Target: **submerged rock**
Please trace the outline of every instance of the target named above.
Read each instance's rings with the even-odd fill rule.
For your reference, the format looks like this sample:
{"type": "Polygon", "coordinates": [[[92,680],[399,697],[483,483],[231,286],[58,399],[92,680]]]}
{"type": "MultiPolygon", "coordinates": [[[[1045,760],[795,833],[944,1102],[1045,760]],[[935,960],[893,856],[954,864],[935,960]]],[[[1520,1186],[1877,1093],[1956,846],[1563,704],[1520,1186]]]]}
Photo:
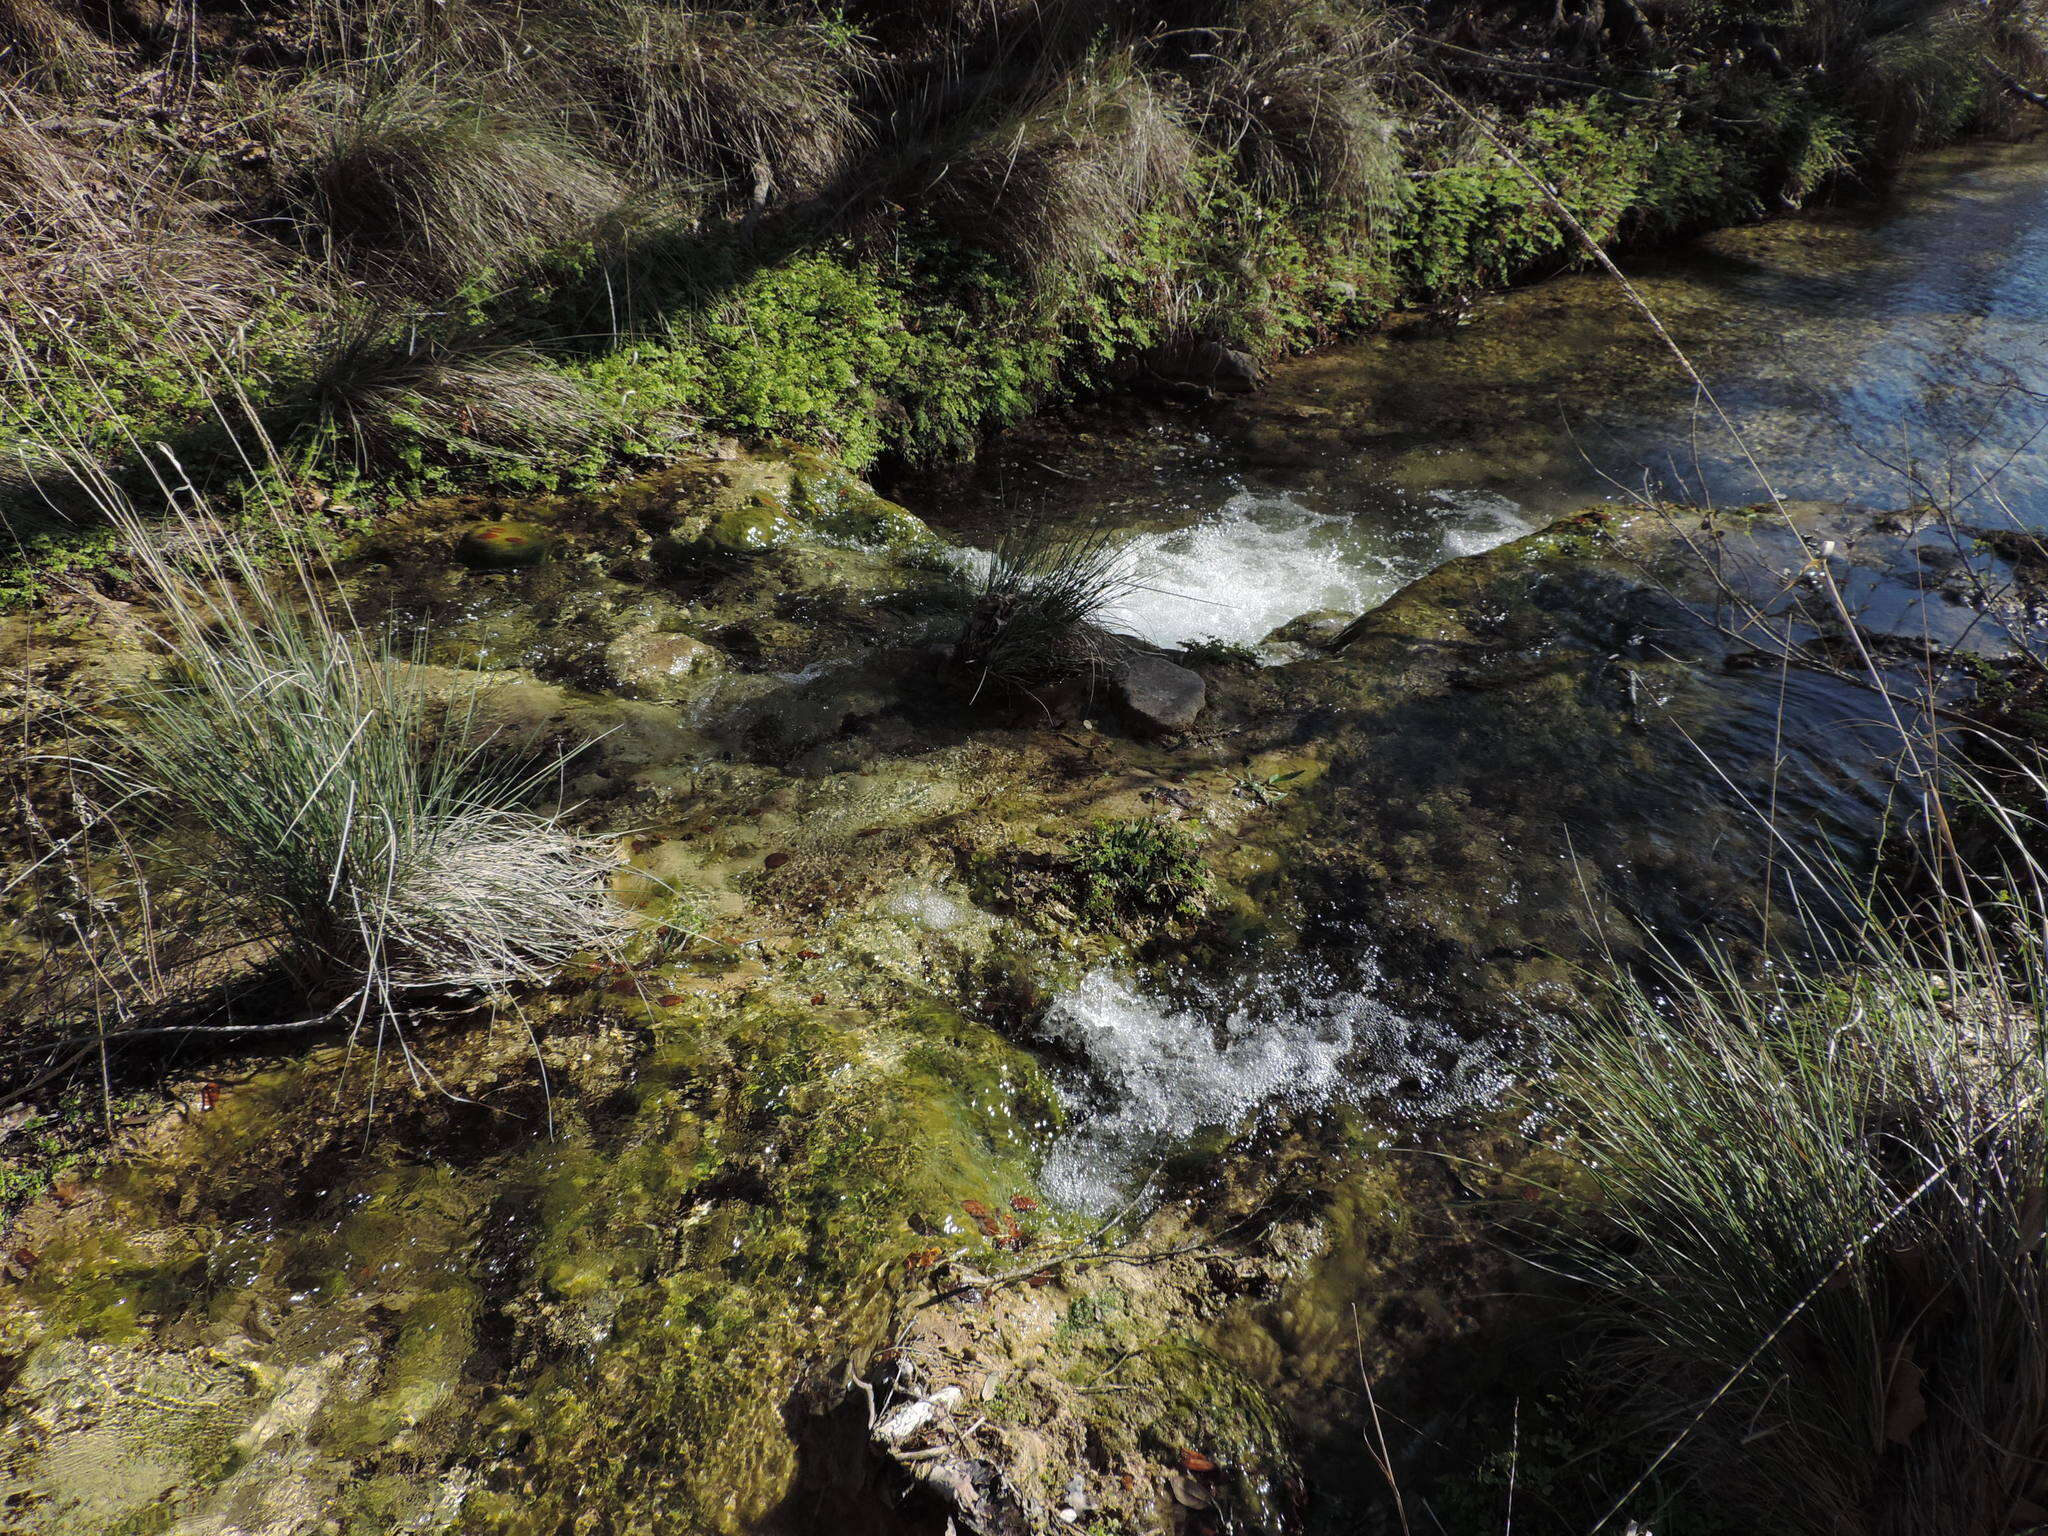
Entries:
{"type": "Polygon", "coordinates": [[[689,547],[689,553],[711,557],[747,557],[770,551],[791,542],[800,532],[799,526],[782,506],[764,494],[755,497],[746,505],[729,509],[716,515],[689,547]]]}
{"type": "Polygon", "coordinates": [[[537,563],[546,556],[549,541],[545,531],[531,523],[507,520],[493,520],[474,525],[462,535],[457,546],[457,557],[472,569],[489,570],[517,569],[537,563]]]}
{"type": "Polygon", "coordinates": [[[1107,671],[1116,706],[1128,724],[1141,731],[1172,733],[1190,728],[1207,703],[1207,686],[1199,673],[1156,654],[1132,649],[1114,660],[1107,671]]]}
{"type": "Polygon", "coordinates": [[[625,633],[610,643],[605,652],[606,668],[616,689],[630,697],[665,702],[676,702],[696,695],[713,676],[724,670],[724,659],[718,649],[688,634],[644,630],[625,633]]]}

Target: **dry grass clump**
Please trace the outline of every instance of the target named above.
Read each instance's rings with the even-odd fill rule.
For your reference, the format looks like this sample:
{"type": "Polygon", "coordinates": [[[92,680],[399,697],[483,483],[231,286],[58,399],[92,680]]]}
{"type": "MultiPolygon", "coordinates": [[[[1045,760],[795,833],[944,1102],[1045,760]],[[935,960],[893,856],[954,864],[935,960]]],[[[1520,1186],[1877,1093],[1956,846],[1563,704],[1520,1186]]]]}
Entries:
{"type": "Polygon", "coordinates": [[[938,220],[965,239],[1005,254],[1040,284],[1087,274],[1114,256],[1149,212],[1184,194],[1200,150],[1182,109],[1125,53],[1093,59],[929,168],[921,196],[938,220]]]}
{"type": "Polygon", "coordinates": [[[181,559],[165,556],[163,530],[143,527],[125,505],[110,510],[129,541],[138,577],[162,615],[168,656],[162,678],[136,694],[88,766],[134,807],[154,810],[160,854],[243,933],[271,944],[328,1018],[390,1019],[408,992],[490,988],[544,979],[575,954],[615,947],[631,920],[608,892],[615,860],[606,842],[575,833],[529,803],[552,775],[503,762],[481,724],[475,686],[440,684],[388,644],[327,609],[307,561],[287,560],[283,580],[187,517],[179,520],[181,559]]]}
{"type": "Polygon", "coordinates": [[[686,9],[634,0],[596,0],[567,10],[536,30],[540,46],[555,55],[545,70],[561,72],[566,93],[587,101],[628,164],[644,179],[739,184],[757,204],[812,193],[843,172],[868,140],[854,95],[873,70],[869,57],[844,28],[804,15],[756,15],[741,11],[686,9]]]}
{"type": "Polygon", "coordinates": [[[416,74],[349,93],[329,127],[323,144],[287,188],[308,239],[360,276],[423,292],[447,293],[483,271],[513,272],[551,247],[589,235],[621,206],[626,190],[572,135],[516,102],[503,103],[506,88],[482,80],[466,86],[416,74]]]}
{"type": "Polygon", "coordinates": [[[1391,14],[1369,0],[1247,0],[1223,9],[1207,29],[1214,41],[1194,73],[1207,115],[1238,152],[1258,182],[1281,196],[1354,208],[1384,207],[1398,194],[1402,169],[1394,115],[1381,98],[1378,82],[1390,75],[1403,46],[1403,33],[1391,14]]]}
{"type": "Polygon", "coordinates": [[[39,74],[60,80],[80,75],[105,61],[110,51],[70,8],[49,0],[0,0],[0,74],[17,75],[39,74]]]}
{"type": "Polygon", "coordinates": [[[1589,1187],[1586,1234],[1566,1264],[1602,1302],[1605,1375],[1636,1422],[1727,1505],[1773,1530],[1810,1536],[1993,1536],[2035,1527],[2048,1503],[2048,913],[2034,869],[2015,844],[2017,877],[1996,900],[1948,902],[1911,926],[1872,918],[1826,975],[1780,972],[1761,983],[1730,968],[1646,987],[1622,981],[1612,1010],[1562,1046],[1562,1094],[1589,1187]]]}
{"type": "Polygon", "coordinates": [[[280,274],[259,248],[206,217],[172,181],[132,176],[128,166],[97,159],[45,129],[27,115],[34,101],[17,97],[12,112],[0,104],[0,299],[32,305],[50,328],[22,339],[44,351],[91,318],[107,316],[152,330],[174,320],[187,340],[224,341],[246,322],[253,307],[279,286],[280,274]]]}
{"type": "Polygon", "coordinates": [[[534,349],[478,336],[434,337],[404,329],[382,311],[374,309],[346,319],[331,332],[306,383],[300,409],[346,448],[360,468],[388,466],[422,443],[461,441],[469,447],[508,453],[585,444],[596,436],[596,404],[574,377],[550,367],[534,349]]]}

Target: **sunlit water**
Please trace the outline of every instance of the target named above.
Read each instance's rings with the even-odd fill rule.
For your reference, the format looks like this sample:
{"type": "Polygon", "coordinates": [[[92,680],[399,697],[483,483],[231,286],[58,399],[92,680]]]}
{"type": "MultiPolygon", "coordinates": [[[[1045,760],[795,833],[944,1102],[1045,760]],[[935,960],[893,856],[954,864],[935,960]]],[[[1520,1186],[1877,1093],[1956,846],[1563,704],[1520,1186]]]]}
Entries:
{"type": "Polygon", "coordinates": [[[1062,1085],[1075,1128],[1055,1141],[1041,1173],[1047,1190],[1070,1205],[1095,1212],[1110,1208],[1186,1135],[1203,1130],[1231,1131],[1256,1110],[1313,1110],[1341,1094],[1392,1112],[1411,1124],[1491,1103],[1512,1079],[1492,1045],[1466,1041],[1441,1023],[1406,1017],[1374,996],[1375,970],[1342,981],[1322,972],[1259,976],[1234,992],[1209,986],[1190,1002],[1160,1000],[1109,970],[1097,969],[1055,1000],[1041,1026],[1050,1040],[1085,1059],[1087,1067],[1062,1085]]]}
{"type": "Polygon", "coordinates": [[[1449,557],[1481,552],[1527,532],[1530,527],[1509,501],[1491,495],[1446,489],[1424,499],[1412,524],[1394,538],[1357,519],[1313,508],[1294,496],[1238,491],[1213,512],[1184,528],[1135,535],[1126,546],[1127,568],[1138,587],[1107,611],[1105,623],[1159,646],[1176,647],[1207,638],[1254,646],[1292,618],[1319,609],[1358,613],[1377,606],[1408,582],[1449,557]]]}

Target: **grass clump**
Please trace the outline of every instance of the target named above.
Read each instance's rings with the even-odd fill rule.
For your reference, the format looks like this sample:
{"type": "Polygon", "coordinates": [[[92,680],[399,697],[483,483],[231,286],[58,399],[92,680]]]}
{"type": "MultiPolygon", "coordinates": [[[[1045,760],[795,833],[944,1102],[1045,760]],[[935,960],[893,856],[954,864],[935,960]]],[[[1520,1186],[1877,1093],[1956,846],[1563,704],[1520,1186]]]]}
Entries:
{"type": "Polygon", "coordinates": [[[746,188],[753,205],[819,191],[841,173],[868,139],[868,130],[856,111],[855,91],[872,73],[871,61],[847,28],[819,17],[676,8],[630,0],[598,0],[594,5],[572,6],[540,31],[539,44],[559,56],[566,98],[587,101],[621,157],[656,180],[698,185],[730,180],[746,188]]]}
{"type": "Polygon", "coordinates": [[[405,76],[352,92],[330,122],[324,141],[287,187],[302,237],[355,275],[428,296],[448,293],[484,273],[517,271],[550,249],[587,237],[624,202],[624,186],[564,130],[540,116],[503,103],[503,89],[481,80],[467,91],[438,78],[405,76]]]}
{"type": "Polygon", "coordinates": [[[359,470],[423,469],[428,464],[543,455],[554,457],[593,446],[598,436],[598,410],[577,375],[551,368],[535,349],[481,335],[429,336],[393,325],[379,310],[337,324],[318,353],[297,408],[324,442],[332,445],[359,470]]]}
{"type": "Polygon", "coordinates": [[[391,1018],[407,992],[488,988],[541,980],[576,953],[613,948],[630,921],[608,892],[613,858],[604,842],[567,830],[556,813],[528,808],[551,771],[518,765],[482,729],[477,691],[465,678],[445,684],[324,606],[309,564],[286,560],[287,579],[265,574],[241,545],[218,546],[218,531],[187,516],[176,522],[184,558],[166,556],[161,529],[148,533],[126,511],[116,513],[145,587],[164,612],[168,663],[160,680],[137,693],[91,767],[159,819],[159,858],[205,892],[243,935],[263,942],[333,1017],[391,1018]]]}
{"type": "Polygon", "coordinates": [[[2048,1244],[2048,1023],[2043,1016],[2042,903],[2034,896],[1939,913],[1948,953],[1929,959],[1889,925],[1865,932],[1848,969],[1832,976],[1782,972],[1766,986],[1727,971],[1649,988],[1623,983],[1614,1010],[1563,1046],[1561,1088],[1590,1194],[1567,1268],[1591,1288],[1604,1326],[1599,1368],[1649,1446],[1667,1449],[1721,1501],[1779,1532],[2003,1532],[2029,1527],[2048,1502],[2048,1244]]]}
{"type": "Polygon", "coordinates": [[[929,171],[922,199],[939,225],[972,245],[1003,252],[1040,290],[1092,274],[1120,254],[1147,215],[1184,191],[1198,155],[1197,141],[1176,103],[1152,82],[1129,53],[1089,60],[1009,117],[987,128],[929,171]]]}
{"type": "Polygon", "coordinates": [[[1096,622],[1117,602],[1135,589],[1121,542],[1105,527],[1065,538],[1044,522],[1026,522],[1006,531],[977,581],[969,614],[952,651],[953,664],[970,680],[977,698],[990,685],[1003,692],[1029,694],[1034,690],[1093,673],[1111,659],[1120,643],[1096,622]]]}
{"type": "Polygon", "coordinates": [[[1099,926],[1116,927],[1135,921],[1163,922],[1200,914],[1211,884],[1194,836],[1184,825],[1155,818],[1104,821],[1075,839],[1064,865],[1083,917],[1099,926]]]}

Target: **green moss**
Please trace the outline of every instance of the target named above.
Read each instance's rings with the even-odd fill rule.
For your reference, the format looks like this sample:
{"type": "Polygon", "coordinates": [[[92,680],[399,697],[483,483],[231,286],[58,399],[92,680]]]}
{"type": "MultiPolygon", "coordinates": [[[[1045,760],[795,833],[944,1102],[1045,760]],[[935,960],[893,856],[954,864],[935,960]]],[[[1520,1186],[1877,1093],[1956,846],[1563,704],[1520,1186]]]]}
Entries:
{"type": "Polygon", "coordinates": [[[970,1199],[990,1207],[1028,1186],[1027,1126],[1053,1098],[1028,1059],[982,1028],[938,1009],[859,1029],[821,1010],[756,1002],[696,1019],[657,1051],[624,1142],[605,1149],[560,1147],[539,1174],[536,1260],[564,1339],[603,1340],[544,1369],[532,1389],[500,1409],[500,1454],[469,1509],[482,1530],[553,1533],[575,1508],[603,1507],[624,1529],[739,1530],[775,1506],[797,1471],[784,1416],[790,1391],[877,1340],[923,1235],[970,1199]]]}

